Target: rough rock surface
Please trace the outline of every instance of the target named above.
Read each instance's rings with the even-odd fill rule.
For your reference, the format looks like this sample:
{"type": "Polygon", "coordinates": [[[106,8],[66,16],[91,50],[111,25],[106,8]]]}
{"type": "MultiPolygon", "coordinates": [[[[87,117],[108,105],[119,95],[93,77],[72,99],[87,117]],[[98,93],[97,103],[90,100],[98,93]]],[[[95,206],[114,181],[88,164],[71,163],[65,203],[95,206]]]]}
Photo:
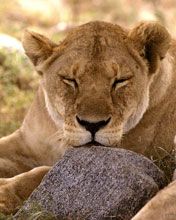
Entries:
{"type": "Polygon", "coordinates": [[[27,217],[31,212],[33,204],[38,204],[47,211],[53,213],[56,217],[56,219],[66,219],[65,217],[69,216],[69,219],[79,219],[94,220],[107,219],[128,220],[157,192],[159,188],[163,187],[165,183],[164,175],[151,161],[144,157],[133,152],[122,149],[107,148],[98,146],[87,148],[80,148],[68,150],[64,157],[60,160],[46,176],[40,185],[32,194],[20,211],[16,214],[15,219],[24,219],[20,217],[26,215],[25,219],[29,219],[27,217]]]}

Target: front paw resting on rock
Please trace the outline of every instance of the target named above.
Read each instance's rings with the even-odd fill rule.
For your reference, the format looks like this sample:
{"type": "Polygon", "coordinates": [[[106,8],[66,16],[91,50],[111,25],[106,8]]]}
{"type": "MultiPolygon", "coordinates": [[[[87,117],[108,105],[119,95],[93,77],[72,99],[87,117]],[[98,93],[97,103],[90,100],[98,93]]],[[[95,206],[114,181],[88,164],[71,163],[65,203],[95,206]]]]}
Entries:
{"type": "Polygon", "coordinates": [[[11,178],[0,178],[0,213],[7,214],[14,214],[20,207],[23,203],[29,196],[32,192],[40,183],[45,174],[49,171],[50,167],[48,166],[42,166],[33,169],[30,171],[23,173],[11,178]]]}

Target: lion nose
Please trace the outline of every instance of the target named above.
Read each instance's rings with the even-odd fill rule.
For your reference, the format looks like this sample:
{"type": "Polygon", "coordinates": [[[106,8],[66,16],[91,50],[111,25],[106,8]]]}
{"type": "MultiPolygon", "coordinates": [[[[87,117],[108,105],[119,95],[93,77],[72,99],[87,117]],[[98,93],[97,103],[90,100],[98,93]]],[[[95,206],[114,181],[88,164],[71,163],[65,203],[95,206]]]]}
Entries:
{"type": "Polygon", "coordinates": [[[109,123],[111,119],[110,117],[106,120],[104,120],[96,122],[91,122],[84,120],[80,119],[77,115],[76,118],[78,122],[81,126],[85,127],[86,130],[90,132],[92,132],[90,133],[94,136],[97,131],[104,127],[109,123]]]}

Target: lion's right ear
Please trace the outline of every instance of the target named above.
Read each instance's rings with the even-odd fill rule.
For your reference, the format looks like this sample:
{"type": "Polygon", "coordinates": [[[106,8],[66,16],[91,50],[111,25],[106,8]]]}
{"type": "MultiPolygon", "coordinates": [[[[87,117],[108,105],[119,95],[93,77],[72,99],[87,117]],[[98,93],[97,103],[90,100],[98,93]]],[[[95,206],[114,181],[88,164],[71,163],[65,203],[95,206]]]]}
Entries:
{"type": "Polygon", "coordinates": [[[30,59],[34,65],[34,66],[38,66],[40,64],[49,57],[53,53],[53,49],[58,46],[58,45],[54,43],[50,40],[44,36],[39,34],[32,31],[26,30],[24,33],[22,41],[24,49],[26,54],[30,59]]]}

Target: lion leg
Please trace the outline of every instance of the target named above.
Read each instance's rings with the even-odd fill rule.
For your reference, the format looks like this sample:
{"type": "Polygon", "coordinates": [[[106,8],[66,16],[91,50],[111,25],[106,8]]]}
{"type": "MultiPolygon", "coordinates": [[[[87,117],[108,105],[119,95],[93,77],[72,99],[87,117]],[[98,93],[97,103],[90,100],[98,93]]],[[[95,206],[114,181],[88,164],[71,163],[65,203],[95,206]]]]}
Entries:
{"type": "Polygon", "coordinates": [[[29,171],[15,176],[16,177],[0,179],[0,212],[5,214],[9,214],[14,213],[18,210],[23,203],[30,195],[35,188],[39,185],[45,174],[49,171],[50,167],[48,166],[40,166],[29,171]]]}
{"type": "Polygon", "coordinates": [[[25,142],[21,133],[19,129],[17,131],[10,135],[6,137],[1,138],[0,141],[0,178],[3,178],[12,177],[18,174],[28,171],[33,168],[37,166],[38,161],[36,161],[35,156],[34,156],[25,142]]]}
{"type": "Polygon", "coordinates": [[[50,167],[48,166],[40,166],[39,162],[35,158],[35,157],[29,150],[19,130],[18,131],[7,137],[0,139],[0,212],[5,213],[3,214],[8,214],[16,212],[20,205],[22,205],[23,201],[27,199],[31,193],[40,183],[44,175],[49,171],[50,167]]]}
{"type": "Polygon", "coordinates": [[[157,193],[157,195],[150,200],[132,219],[133,220],[157,220],[155,219],[162,220],[175,220],[176,218],[176,180],[175,180],[162,190],[161,191],[157,193]]]}

